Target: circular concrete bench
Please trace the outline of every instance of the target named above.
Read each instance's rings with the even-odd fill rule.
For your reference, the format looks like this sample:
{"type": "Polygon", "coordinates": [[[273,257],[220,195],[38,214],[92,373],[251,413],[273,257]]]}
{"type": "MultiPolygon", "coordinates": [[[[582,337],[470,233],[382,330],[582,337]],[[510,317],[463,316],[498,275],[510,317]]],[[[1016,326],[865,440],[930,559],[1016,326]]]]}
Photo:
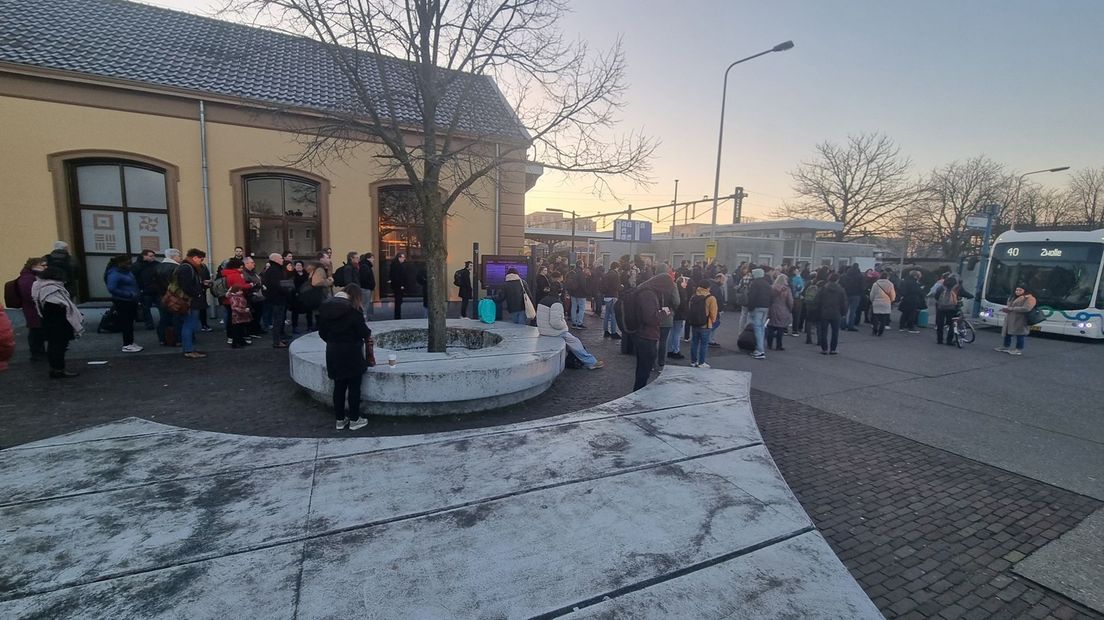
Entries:
{"type": "MultiPolygon", "coordinates": [[[[484,324],[473,320],[457,319],[447,321],[448,333],[447,350],[443,353],[426,352],[427,327],[424,319],[408,320],[375,322],[371,324],[376,345],[377,366],[368,369],[362,387],[366,413],[374,415],[426,416],[469,413],[502,407],[526,400],[545,392],[564,368],[565,344],[561,338],[539,336],[537,328],[506,323],[484,324]],[[390,366],[387,359],[393,354],[397,357],[396,366],[390,366]]],[[[294,340],[289,349],[292,379],[322,402],[331,403],[333,383],[327,376],[325,361],[325,344],[315,332],[294,340]]]]}

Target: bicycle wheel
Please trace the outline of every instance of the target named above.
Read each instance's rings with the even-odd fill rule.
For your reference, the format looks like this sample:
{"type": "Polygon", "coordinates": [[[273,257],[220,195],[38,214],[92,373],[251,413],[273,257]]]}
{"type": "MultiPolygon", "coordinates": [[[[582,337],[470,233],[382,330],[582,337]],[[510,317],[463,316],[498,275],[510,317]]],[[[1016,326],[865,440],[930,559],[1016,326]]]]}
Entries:
{"type": "Polygon", "coordinates": [[[961,343],[969,344],[975,341],[975,335],[976,337],[974,329],[970,323],[963,321],[959,327],[958,339],[961,347],[961,343]]]}

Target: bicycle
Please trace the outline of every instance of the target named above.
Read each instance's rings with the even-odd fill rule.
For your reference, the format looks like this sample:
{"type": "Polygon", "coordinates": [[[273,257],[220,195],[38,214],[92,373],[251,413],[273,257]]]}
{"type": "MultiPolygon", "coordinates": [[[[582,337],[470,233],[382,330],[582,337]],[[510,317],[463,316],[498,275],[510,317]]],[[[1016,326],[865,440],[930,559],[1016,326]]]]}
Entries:
{"type": "Polygon", "coordinates": [[[961,349],[964,343],[967,344],[974,342],[976,336],[974,327],[964,315],[960,312],[951,318],[953,332],[956,340],[957,347],[961,349]]]}

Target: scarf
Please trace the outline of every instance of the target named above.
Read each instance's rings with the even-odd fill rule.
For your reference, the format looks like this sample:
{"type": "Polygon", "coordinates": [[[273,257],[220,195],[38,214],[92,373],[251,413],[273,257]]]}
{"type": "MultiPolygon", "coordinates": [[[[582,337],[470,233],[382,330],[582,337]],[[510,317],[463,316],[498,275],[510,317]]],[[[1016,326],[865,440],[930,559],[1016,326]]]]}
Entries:
{"type": "Polygon", "coordinates": [[[66,312],[66,318],[74,331],[74,337],[79,338],[84,332],[84,317],[72,300],[63,283],[58,281],[37,279],[32,285],[31,295],[40,316],[44,316],[43,312],[44,304],[51,303],[64,307],[66,312]]]}

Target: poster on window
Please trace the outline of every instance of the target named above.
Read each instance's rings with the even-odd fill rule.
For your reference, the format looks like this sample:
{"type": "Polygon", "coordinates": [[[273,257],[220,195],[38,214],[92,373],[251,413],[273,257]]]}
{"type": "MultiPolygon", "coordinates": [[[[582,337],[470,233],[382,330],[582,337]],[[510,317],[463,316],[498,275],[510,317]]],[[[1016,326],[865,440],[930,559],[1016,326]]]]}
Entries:
{"type": "Polygon", "coordinates": [[[169,235],[169,222],[167,214],[153,213],[142,213],[130,212],[128,218],[131,253],[138,254],[144,250],[148,249],[160,254],[165,249],[171,247],[169,235]]]}
{"type": "Polygon", "coordinates": [[[125,225],[123,213],[112,211],[86,210],[81,211],[84,245],[85,252],[94,253],[126,253],[125,225]]]}

